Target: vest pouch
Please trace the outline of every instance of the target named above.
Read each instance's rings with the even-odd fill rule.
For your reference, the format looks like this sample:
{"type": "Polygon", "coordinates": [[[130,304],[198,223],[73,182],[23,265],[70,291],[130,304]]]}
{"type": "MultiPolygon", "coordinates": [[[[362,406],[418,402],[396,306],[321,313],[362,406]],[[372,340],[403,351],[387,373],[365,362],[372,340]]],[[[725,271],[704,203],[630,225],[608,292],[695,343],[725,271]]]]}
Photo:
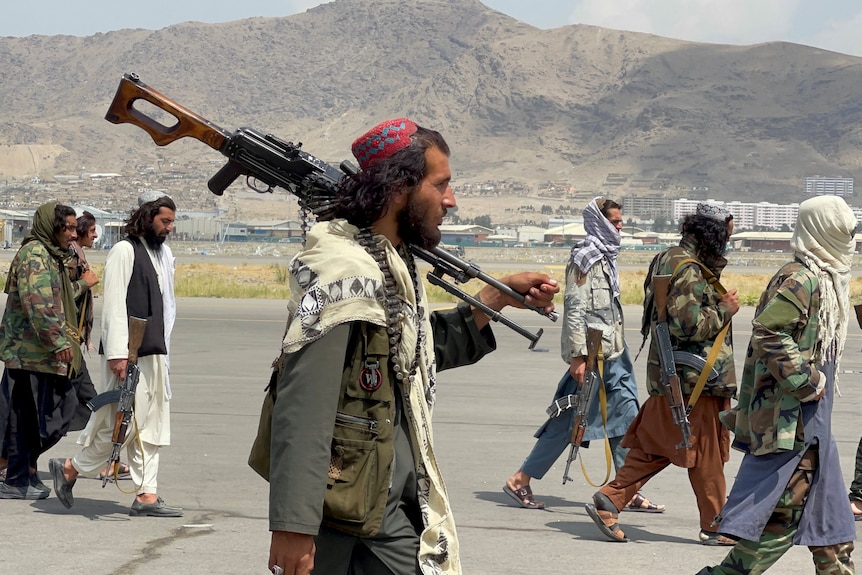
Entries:
{"type": "Polygon", "coordinates": [[[376,420],[337,412],[332,443],[327,489],[324,498],[324,515],[326,519],[333,520],[333,527],[356,531],[359,535],[366,524],[376,498],[375,490],[369,487],[376,486],[378,481],[378,462],[376,420]]]}
{"type": "Polygon", "coordinates": [[[275,399],[275,392],[283,359],[283,355],[274,362],[274,366],[261,409],[257,434],[253,442],[248,459],[248,465],[265,480],[269,482],[271,456],[270,452],[271,444],[272,418],[275,399]]]}

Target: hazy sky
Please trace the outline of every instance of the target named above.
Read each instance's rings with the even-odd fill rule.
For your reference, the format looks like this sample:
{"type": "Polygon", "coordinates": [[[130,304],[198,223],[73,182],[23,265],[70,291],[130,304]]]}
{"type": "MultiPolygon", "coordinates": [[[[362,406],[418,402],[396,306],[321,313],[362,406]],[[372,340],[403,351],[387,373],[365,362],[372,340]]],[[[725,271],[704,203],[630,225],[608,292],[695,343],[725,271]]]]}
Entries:
{"type": "MultiPolygon", "coordinates": [[[[610,28],[644,32],[686,40],[735,44],[751,44],[774,40],[783,40],[862,56],[862,3],[857,0],[482,0],[485,5],[534,26],[547,29],[574,23],[592,24],[610,28]]],[[[61,34],[84,36],[126,28],[160,29],[184,21],[223,22],[258,16],[284,16],[303,11],[322,2],[310,0],[245,0],[238,2],[203,0],[155,0],[134,4],[103,0],[40,0],[34,3],[6,0],[0,11],[0,36],[56,35],[61,34]]]]}

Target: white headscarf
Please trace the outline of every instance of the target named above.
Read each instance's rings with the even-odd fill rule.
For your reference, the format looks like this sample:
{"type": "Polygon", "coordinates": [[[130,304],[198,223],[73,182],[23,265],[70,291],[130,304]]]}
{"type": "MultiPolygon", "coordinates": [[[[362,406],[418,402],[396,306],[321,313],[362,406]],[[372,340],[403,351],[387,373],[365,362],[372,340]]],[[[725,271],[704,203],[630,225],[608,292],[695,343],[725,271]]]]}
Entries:
{"type": "Polygon", "coordinates": [[[835,196],[820,196],[806,200],[800,204],[797,223],[791,242],[795,255],[818,276],[821,302],[818,326],[818,337],[822,342],[820,356],[815,358],[819,366],[829,359],[838,360],[843,352],[850,315],[850,287],[852,258],[855,251],[855,232],[857,221],[851,209],[842,198],[835,196]]]}

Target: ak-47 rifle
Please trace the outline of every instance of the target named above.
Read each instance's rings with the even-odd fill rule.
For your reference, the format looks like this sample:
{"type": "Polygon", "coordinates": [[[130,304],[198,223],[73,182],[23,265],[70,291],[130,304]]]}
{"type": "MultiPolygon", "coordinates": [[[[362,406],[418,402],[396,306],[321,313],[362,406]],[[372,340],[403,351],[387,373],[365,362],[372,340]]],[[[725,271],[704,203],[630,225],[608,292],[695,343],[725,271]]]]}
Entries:
{"type": "Polygon", "coordinates": [[[681,429],[682,441],[675,447],[687,449],[692,447],[693,443],[687,409],[679,377],[676,370],[674,354],[667,322],[667,298],[670,286],[671,275],[653,275],[652,280],[654,300],[657,319],[652,332],[658,347],[658,356],[664,393],[672,414],[673,421],[681,429]]]}
{"type": "MultiPolygon", "coordinates": [[[[338,170],[301,149],[302,144],[285,141],[271,134],[264,134],[252,128],[241,128],[231,133],[175,102],[143,83],[133,72],[123,76],[105,118],[115,124],[130,123],[146,131],[157,145],[164,146],[184,137],[197,139],[226,156],[229,161],[208,181],[208,189],[218,196],[240,176],[245,176],[248,187],[260,193],[272,192],[277,186],[297,196],[300,207],[312,213],[319,222],[334,218],[336,193],[343,178],[356,173],[356,168],[345,160],[338,170]],[[135,106],[140,99],[172,116],[176,123],[168,126],[135,106]]],[[[479,301],[440,279],[440,273],[449,273],[457,280],[478,278],[526,305],[524,296],[484,273],[476,266],[457,257],[438,246],[425,250],[411,245],[412,254],[434,265],[434,272],[429,273],[429,281],[479,308],[495,321],[500,321],[531,340],[531,350],[543,332],[532,334],[479,301]]],[[[526,306],[554,321],[558,318],[555,312],[547,314],[540,308],[526,306]]]]}
{"type": "Polygon", "coordinates": [[[587,431],[590,407],[596,395],[596,381],[600,382],[597,366],[597,362],[601,344],[603,332],[599,329],[588,327],[587,332],[587,354],[585,365],[584,381],[579,387],[575,400],[575,406],[574,423],[569,454],[563,476],[563,484],[573,480],[569,475],[570,464],[576,460],[586,429],[587,431]]]}
{"type": "MultiPolygon", "coordinates": [[[[120,460],[120,452],[125,441],[129,424],[133,416],[135,392],[140,376],[140,370],[137,365],[138,351],[143,340],[147,322],[145,318],[129,317],[129,351],[125,376],[118,389],[100,394],[87,403],[88,407],[94,412],[103,406],[112,403],[118,403],[112,438],[112,452],[108,461],[108,471],[118,468],[120,460]]],[[[102,479],[102,488],[106,485],[110,478],[110,473],[106,472],[102,479]]]]}

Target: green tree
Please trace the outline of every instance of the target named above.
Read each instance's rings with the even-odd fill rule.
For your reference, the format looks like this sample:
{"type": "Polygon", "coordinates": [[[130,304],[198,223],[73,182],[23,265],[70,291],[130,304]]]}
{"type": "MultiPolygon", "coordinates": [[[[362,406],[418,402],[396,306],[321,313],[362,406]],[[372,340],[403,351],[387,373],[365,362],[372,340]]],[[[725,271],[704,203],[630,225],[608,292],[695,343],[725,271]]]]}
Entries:
{"type": "Polygon", "coordinates": [[[473,224],[481,226],[488,228],[492,228],[492,224],[490,215],[485,214],[485,215],[476,216],[473,220],[473,224]]]}

